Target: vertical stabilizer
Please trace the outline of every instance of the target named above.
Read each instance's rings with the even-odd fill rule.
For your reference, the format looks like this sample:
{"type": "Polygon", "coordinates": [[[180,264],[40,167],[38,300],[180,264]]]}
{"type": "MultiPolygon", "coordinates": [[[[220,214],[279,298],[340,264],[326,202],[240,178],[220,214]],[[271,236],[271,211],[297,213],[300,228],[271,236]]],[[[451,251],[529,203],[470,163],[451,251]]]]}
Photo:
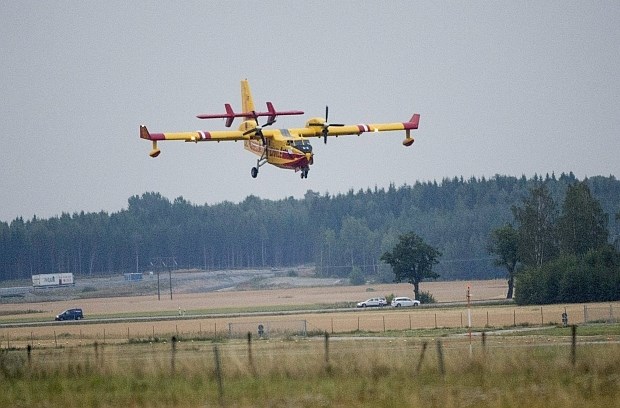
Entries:
{"type": "MultiPolygon", "coordinates": [[[[242,112],[246,113],[255,111],[255,109],[248,81],[247,79],[241,81],[241,90],[242,108],[242,112]]],[[[255,119],[251,116],[246,116],[245,119],[255,119]]]]}

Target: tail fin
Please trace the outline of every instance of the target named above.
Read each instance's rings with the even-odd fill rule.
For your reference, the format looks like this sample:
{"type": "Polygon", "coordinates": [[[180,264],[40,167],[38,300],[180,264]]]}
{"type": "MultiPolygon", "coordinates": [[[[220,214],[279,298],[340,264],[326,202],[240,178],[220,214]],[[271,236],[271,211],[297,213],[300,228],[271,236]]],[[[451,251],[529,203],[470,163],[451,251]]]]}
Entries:
{"type": "MultiPolygon", "coordinates": [[[[241,81],[241,92],[242,108],[242,112],[246,113],[249,112],[254,112],[255,110],[253,99],[251,93],[250,87],[247,79],[241,81]]],[[[255,119],[250,116],[246,116],[245,119],[255,119]]]]}

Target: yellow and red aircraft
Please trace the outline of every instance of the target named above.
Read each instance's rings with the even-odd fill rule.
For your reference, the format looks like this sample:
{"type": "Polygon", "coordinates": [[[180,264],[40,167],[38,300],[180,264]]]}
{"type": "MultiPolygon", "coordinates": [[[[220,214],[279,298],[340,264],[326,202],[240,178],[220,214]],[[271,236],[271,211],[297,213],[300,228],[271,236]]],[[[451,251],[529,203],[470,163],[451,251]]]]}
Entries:
{"type": "Polygon", "coordinates": [[[260,167],[267,163],[281,168],[301,171],[301,178],[308,178],[309,166],[313,164],[313,153],[308,138],[322,137],[326,143],[329,136],[358,135],[368,132],[374,132],[404,130],[407,135],[402,144],[409,147],[414,141],[410,134],[411,130],[418,128],[420,114],[414,114],[408,122],[349,125],[328,122],[328,108],[326,107],[325,118],[310,118],[304,128],[276,129],[264,129],[276,122],[277,116],[300,115],[305,112],[295,110],[285,111],[276,111],[272,103],[267,101],[267,112],[256,112],[248,81],[244,79],[241,83],[242,113],[235,113],[229,103],[225,104],[226,113],[197,115],[201,119],[226,118],[225,126],[230,128],[235,118],[244,118],[238,130],[150,133],[144,125],[140,126],[140,138],[152,141],[151,157],[157,157],[161,152],[158,146],[158,141],[167,140],[178,140],[188,142],[219,141],[244,141],[244,148],[259,156],[256,167],[251,168],[251,176],[256,179],[260,167]],[[258,117],[268,117],[267,122],[260,126],[258,117]]]}

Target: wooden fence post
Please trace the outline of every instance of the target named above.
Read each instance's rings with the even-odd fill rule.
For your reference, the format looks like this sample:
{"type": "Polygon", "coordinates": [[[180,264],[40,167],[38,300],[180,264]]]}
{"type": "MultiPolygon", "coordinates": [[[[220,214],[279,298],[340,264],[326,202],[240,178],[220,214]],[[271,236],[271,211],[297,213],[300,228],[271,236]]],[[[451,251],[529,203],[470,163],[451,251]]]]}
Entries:
{"type": "Polygon", "coordinates": [[[571,351],[571,361],[573,368],[576,364],[576,332],[577,326],[572,324],[571,329],[572,340],[571,351]]]}
{"type": "Polygon", "coordinates": [[[427,341],[424,341],[422,345],[422,349],[421,353],[420,358],[416,367],[416,374],[419,374],[423,361],[427,347],[428,344],[427,341]]]}
{"type": "Polygon", "coordinates": [[[247,333],[248,354],[248,358],[249,366],[250,370],[253,375],[256,375],[256,372],[255,367],[253,362],[252,347],[252,334],[249,330],[247,333]]]}
{"type": "Polygon", "coordinates": [[[326,368],[329,364],[329,334],[330,333],[326,332],[324,334],[324,356],[326,368]]]}
{"type": "Polygon", "coordinates": [[[177,338],[176,336],[172,336],[171,343],[171,370],[172,374],[174,374],[176,370],[175,371],[176,363],[175,361],[176,357],[176,348],[177,338]]]}
{"type": "Polygon", "coordinates": [[[221,364],[221,360],[218,346],[216,344],[214,347],[214,354],[216,369],[216,375],[218,383],[218,389],[220,401],[221,403],[223,398],[224,393],[223,384],[223,378],[221,364]]]}
{"type": "Polygon", "coordinates": [[[436,342],[438,358],[438,363],[440,374],[441,372],[442,378],[445,374],[445,367],[444,362],[442,345],[441,340],[437,340],[436,342]]]}

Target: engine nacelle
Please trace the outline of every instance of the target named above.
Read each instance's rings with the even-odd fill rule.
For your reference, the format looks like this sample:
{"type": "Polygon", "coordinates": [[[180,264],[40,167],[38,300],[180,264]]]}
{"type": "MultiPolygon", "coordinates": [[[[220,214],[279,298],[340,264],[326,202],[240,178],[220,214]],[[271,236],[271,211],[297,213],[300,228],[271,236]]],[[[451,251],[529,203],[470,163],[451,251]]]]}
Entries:
{"type": "Polygon", "coordinates": [[[325,119],[324,118],[314,117],[315,118],[310,118],[306,123],[306,127],[320,127],[322,128],[325,123],[325,119]]]}

